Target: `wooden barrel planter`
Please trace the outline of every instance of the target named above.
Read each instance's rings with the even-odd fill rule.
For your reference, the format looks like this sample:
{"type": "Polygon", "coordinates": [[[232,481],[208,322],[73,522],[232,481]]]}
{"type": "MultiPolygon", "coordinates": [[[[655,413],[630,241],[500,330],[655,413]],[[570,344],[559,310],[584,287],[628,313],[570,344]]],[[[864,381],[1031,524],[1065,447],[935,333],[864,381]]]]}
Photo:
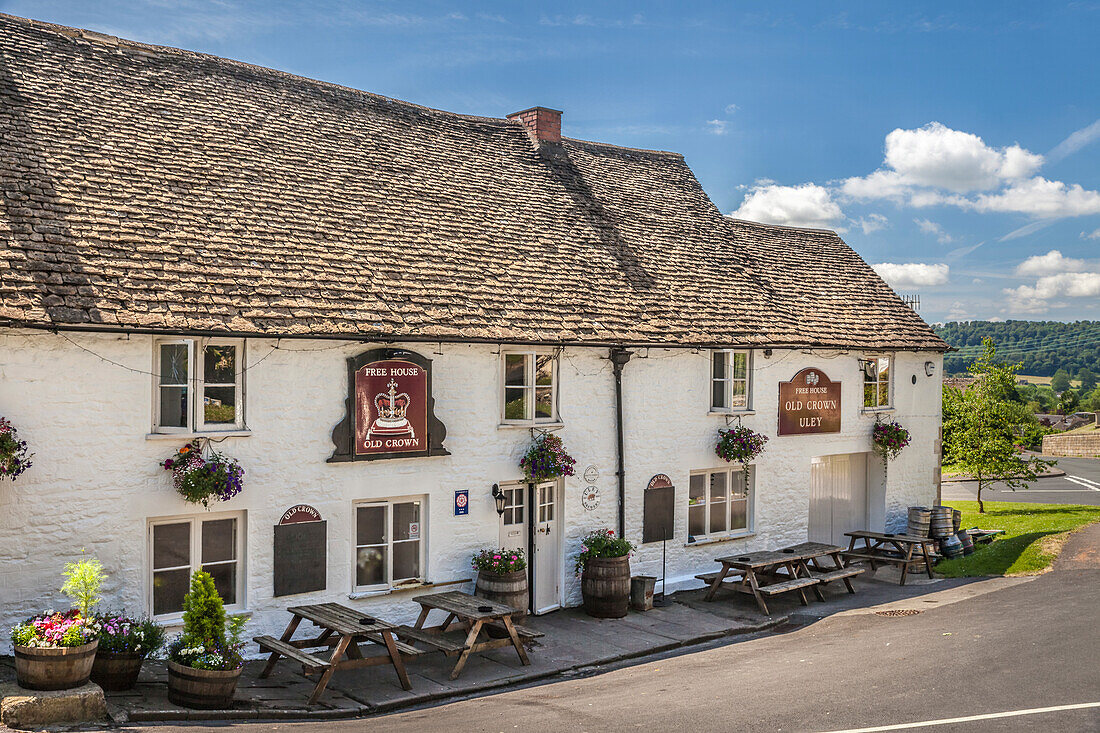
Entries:
{"type": "Polygon", "coordinates": [[[615,558],[592,558],[586,561],[582,575],[582,594],[584,611],[589,615],[598,618],[620,618],[627,615],[630,597],[630,580],[629,555],[615,558]]]}
{"type": "Polygon", "coordinates": [[[99,651],[95,656],[91,672],[91,680],[107,691],[120,691],[132,689],[135,685],[145,658],[145,654],[137,653],[110,653],[99,651]]]}
{"type": "Polygon", "coordinates": [[[88,682],[98,645],[97,640],[90,643],[74,647],[52,647],[44,648],[13,645],[14,651],[17,683],[24,688],[41,691],[70,689],[82,686],[88,682]]]}
{"type": "MultiPolygon", "coordinates": [[[[480,570],[476,579],[474,595],[482,598],[509,606],[517,610],[512,616],[512,620],[517,623],[526,616],[529,608],[529,590],[527,570],[520,570],[502,574],[498,574],[480,570]]],[[[507,636],[507,632],[488,626],[487,631],[491,637],[502,638],[507,636]]]]}
{"type": "Polygon", "coordinates": [[[232,707],[235,690],[242,670],[205,670],[186,667],[168,659],[168,697],[171,702],[184,707],[199,709],[226,709],[232,707]]]}
{"type": "Polygon", "coordinates": [[[932,512],[931,508],[920,506],[916,506],[908,508],[908,520],[906,533],[911,536],[928,537],[932,512]]]}

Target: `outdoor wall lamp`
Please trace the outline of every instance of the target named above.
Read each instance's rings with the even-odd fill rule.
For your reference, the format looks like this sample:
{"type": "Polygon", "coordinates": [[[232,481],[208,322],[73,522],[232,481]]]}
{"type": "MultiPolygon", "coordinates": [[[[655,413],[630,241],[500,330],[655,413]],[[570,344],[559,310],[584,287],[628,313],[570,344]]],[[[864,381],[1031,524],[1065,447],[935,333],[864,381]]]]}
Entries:
{"type": "Polygon", "coordinates": [[[935,363],[931,361],[925,361],[924,368],[926,376],[930,377],[934,374],[935,370],[935,363]]]}
{"type": "Polygon", "coordinates": [[[503,514],[505,510],[506,500],[505,493],[500,488],[498,484],[493,484],[491,494],[495,501],[496,509],[498,516],[503,514]]]}

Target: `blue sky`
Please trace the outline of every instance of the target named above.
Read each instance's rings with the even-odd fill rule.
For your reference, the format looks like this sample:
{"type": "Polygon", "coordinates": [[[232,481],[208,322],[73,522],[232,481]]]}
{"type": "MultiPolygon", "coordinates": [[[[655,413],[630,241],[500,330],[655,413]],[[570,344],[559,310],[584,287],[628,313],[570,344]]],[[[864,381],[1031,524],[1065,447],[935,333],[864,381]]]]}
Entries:
{"type": "Polygon", "coordinates": [[[835,228],[902,293],[919,293],[926,320],[997,318],[1073,320],[1100,316],[1100,2],[925,2],[503,3],[187,0],[0,0],[0,11],[225,56],[456,112],[500,116],[537,104],[562,109],[566,136],[682,152],[722,212],[778,223],[835,228]]]}

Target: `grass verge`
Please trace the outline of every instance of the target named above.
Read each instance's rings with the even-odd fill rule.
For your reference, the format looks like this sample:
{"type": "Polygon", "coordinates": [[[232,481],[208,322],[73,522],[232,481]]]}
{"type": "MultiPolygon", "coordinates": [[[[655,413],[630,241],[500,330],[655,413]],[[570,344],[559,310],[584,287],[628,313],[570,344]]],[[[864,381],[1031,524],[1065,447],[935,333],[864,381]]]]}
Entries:
{"type": "Polygon", "coordinates": [[[980,546],[969,556],[943,561],[936,566],[936,571],[947,577],[973,577],[977,576],[1034,574],[1045,571],[1057,556],[1063,543],[1053,538],[1057,535],[1071,532],[1089,523],[1100,521],[1100,506],[1063,505],[998,502],[985,502],[986,514],[979,514],[977,502],[957,501],[950,504],[962,512],[962,528],[1001,529],[1006,532],[989,545],[980,546]]]}

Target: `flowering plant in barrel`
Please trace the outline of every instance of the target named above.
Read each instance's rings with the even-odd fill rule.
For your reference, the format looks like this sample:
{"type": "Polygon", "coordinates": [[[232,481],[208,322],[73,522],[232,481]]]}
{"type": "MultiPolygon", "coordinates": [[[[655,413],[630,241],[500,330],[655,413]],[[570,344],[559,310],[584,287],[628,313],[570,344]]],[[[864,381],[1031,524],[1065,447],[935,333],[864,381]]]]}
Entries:
{"type": "Polygon", "coordinates": [[[99,642],[90,678],[106,690],[116,691],[130,689],[134,686],[145,658],[159,650],[164,643],[165,635],[164,629],[147,617],[130,617],[123,613],[108,612],[98,615],[99,642]]]}
{"type": "Polygon", "coordinates": [[[634,544],[624,538],[616,537],[614,531],[610,529],[604,529],[591,532],[582,540],[581,552],[578,554],[575,567],[577,571],[582,571],[589,559],[600,558],[609,558],[628,557],[637,548],[634,544]]]}
{"type": "Polygon", "coordinates": [[[605,529],[589,533],[582,541],[581,550],[577,557],[576,568],[581,574],[581,587],[583,606],[588,615],[599,618],[621,618],[627,614],[630,596],[630,572],[629,559],[636,546],[624,538],[616,536],[613,530],[605,529]]]}
{"type": "Polygon", "coordinates": [[[887,459],[894,459],[910,442],[910,433],[894,420],[889,422],[877,422],[873,428],[872,439],[875,450],[887,459]]]}
{"type": "Polygon", "coordinates": [[[34,454],[29,454],[26,441],[20,440],[16,428],[6,419],[0,416],[0,478],[9,478],[14,480],[32,465],[31,459],[34,454]]]}
{"type": "Polygon", "coordinates": [[[207,507],[213,501],[227,501],[241,491],[244,470],[236,460],[211,450],[209,457],[204,457],[201,450],[195,444],[187,443],[172,456],[164,461],[161,465],[166,470],[172,471],[174,487],[187,501],[207,507]]]}
{"type": "Polygon", "coordinates": [[[19,685],[30,689],[47,690],[67,689],[81,686],[88,681],[96,652],[100,625],[91,612],[100,600],[100,589],[106,576],[97,558],[82,557],[79,561],[67,563],[64,572],[66,580],[60,591],[72,599],[75,607],[64,613],[49,610],[11,628],[11,637],[15,654],[16,677],[19,685]]]}
{"type": "Polygon", "coordinates": [[[524,570],[527,566],[525,555],[522,549],[501,549],[484,549],[473,556],[472,567],[477,570],[499,575],[524,570]]]}
{"type": "Polygon", "coordinates": [[[719,437],[716,447],[716,455],[728,462],[736,462],[747,463],[763,452],[769,437],[743,426],[739,425],[726,430],[719,430],[719,437]]]}
{"type": "Polygon", "coordinates": [[[531,447],[520,461],[520,467],[528,481],[543,481],[565,476],[574,476],[574,468],[576,461],[565,450],[561,438],[552,434],[546,433],[537,437],[531,447]]]}

